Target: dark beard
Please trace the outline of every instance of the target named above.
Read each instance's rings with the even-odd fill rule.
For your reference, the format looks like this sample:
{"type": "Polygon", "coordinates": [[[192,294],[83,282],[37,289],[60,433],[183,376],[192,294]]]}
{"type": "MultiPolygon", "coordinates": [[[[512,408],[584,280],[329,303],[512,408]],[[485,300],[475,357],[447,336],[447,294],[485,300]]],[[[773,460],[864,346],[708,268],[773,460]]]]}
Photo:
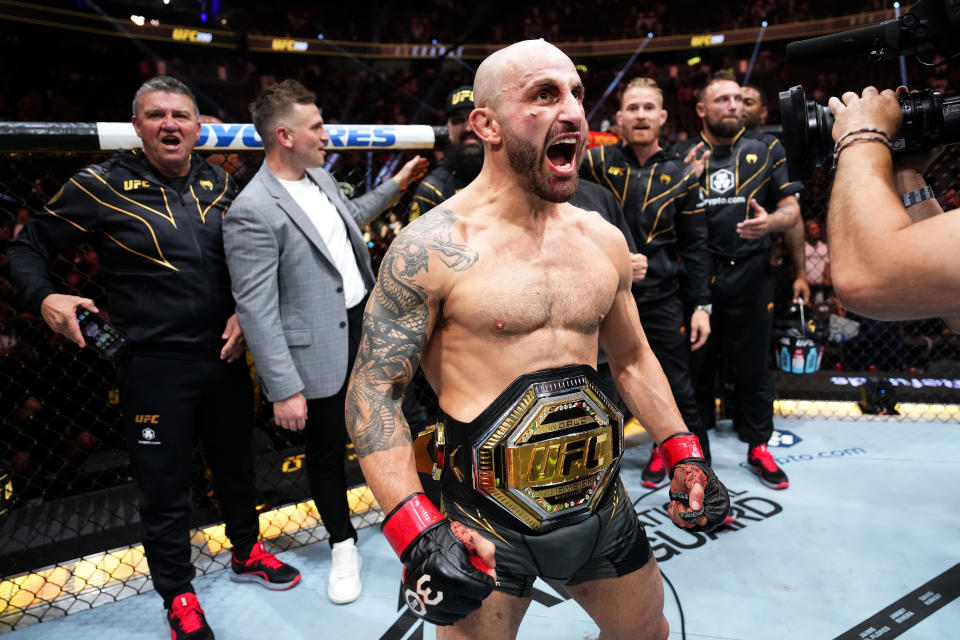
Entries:
{"type": "Polygon", "coordinates": [[[727,124],[722,120],[716,124],[712,123],[707,119],[705,119],[704,124],[707,130],[714,136],[718,138],[732,138],[739,132],[743,125],[739,122],[727,124]]]}
{"type": "Polygon", "coordinates": [[[453,172],[467,182],[471,181],[479,174],[483,164],[484,152],[482,144],[475,144],[467,145],[460,143],[450,143],[445,151],[445,158],[448,165],[453,172]]]}
{"type": "MultiPolygon", "coordinates": [[[[567,178],[557,178],[563,181],[557,186],[551,185],[549,178],[544,179],[539,170],[543,162],[543,151],[538,151],[535,145],[512,134],[505,126],[502,133],[504,147],[511,167],[520,178],[528,191],[533,193],[545,201],[557,203],[569,201],[576,194],[578,183],[578,176],[576,172],[567,178]]],[[[559,132],[552,131],[547,139],[553,139],[559,132]]],[[[582,158],[580,151],[575,154],[575,162],[582,158]]],[[[580,150],[583,146],[585,141],[581,140],[580,150]]]]}

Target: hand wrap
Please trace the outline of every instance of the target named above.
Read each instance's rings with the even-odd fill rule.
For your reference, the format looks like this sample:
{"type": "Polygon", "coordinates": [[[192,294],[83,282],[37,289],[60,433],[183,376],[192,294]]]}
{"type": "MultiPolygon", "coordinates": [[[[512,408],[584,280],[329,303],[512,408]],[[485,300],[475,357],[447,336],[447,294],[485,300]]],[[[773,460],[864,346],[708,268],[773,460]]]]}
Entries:
{"type": "Polygon", "coordinates": [[[698,483],[704,487],[704,498],[701,510],[681,512],[679,517],[687,522],[695,522],[702,516],[707,517],[707,524],[694,526],[691,530],[698,531],[711,531],[723,523],[729,511],[730,504],[727,490],[707,464],[701,450],[697,436],[690,433],[680,433],[666,438],[660,446],[660,451],[671,478],[670,498],[681,502],[689,507],[689,496],[694,485],[698,483]]]}
{"type": "Polygon", "coordinates": [[[436,625],[450,625],[479,608],[494,586],[494,580],[485,573],[487,567],[474,552],[463,524],[450,521],[439,512],[423,493],[415,493],[404,500],[385,518],[382,527],[385,536],[404,564],[403,580],[405,601],[412,612],[436,625]]]}

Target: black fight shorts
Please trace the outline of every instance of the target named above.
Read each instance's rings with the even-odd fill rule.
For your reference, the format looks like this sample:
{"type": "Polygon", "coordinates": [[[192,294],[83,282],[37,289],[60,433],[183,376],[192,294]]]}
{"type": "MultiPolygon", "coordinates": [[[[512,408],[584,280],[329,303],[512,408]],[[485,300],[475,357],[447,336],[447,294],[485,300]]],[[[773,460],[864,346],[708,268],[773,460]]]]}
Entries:
{"type": "Polygon", "coordinates": [[[497,508],[493,506],[466,507],[446,497],[442,497],[442,509],[449,518],[469,526],[496,545],[496,570],[499,582],[498,590],[519,597],[529,597],[534,581],[538,577],[564,584],[574,585],[596,579],[619,577],[639,569],[647,563],[652,553],[646,536],[619,477],[615,485],[610,487],[602,505],[585,520],[541,534],[523,534],[493,522],[484,515],[484,510],[497,508]]]}

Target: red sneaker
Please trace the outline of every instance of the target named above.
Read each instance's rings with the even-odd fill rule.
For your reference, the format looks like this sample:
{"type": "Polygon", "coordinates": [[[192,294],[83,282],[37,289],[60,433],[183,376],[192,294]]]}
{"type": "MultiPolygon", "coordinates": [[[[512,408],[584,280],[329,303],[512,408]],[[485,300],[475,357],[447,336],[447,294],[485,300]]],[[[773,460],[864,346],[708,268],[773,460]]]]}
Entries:
{"type": "Polygon", "coordinates": [[[762,444],[749,449],[747,460],[749,468],[760,478],[762,482],[770,488],[779,490],[785,489],[790,485],[787,476],[776,463],[766,444],[762,444]]]}
{"type": "Polygon", "coordinates": [[[237,557],[236,552],[232,556],[231,564],[232,572],[229,578],[236,582],[255,582],[271,590],[285,590],[293,587],[301,580],[301,574],[297,569],[280,561],[275,555],[266,551],[262,542],[258,542],[253,546],[249,558],[242,560],[237,557]]]}
{"type": "Polygon", "coordinates": [[[653,445],[649,461],[642,471],[642,486],[653,489],[656,489],[666,476],[665,466],[657,445],[653,445]]]}
{"type": "Polygon", "coordinates": [[[207,623],[202,609],[195,594],[191,592],[186,592],[175,597],[167,614],[167,618],[171,631],[171,640],[214,640],[215,636],[207,623]]]}

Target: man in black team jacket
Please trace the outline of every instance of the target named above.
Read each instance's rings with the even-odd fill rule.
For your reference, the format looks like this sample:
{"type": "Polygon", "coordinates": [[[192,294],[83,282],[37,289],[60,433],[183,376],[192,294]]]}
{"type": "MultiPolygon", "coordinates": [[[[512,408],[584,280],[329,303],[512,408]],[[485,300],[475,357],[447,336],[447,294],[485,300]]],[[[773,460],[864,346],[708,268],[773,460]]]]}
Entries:
{"type": "Polygon", "coordinates": [[[483,146],[470,125],[468,118],[474,107],[473,87],[469,86],[461,86],[450,93],[445,102],[445,108],[449,141],[445,149],[444,157],[434,170],[429,173],[418,186],[408,212],[408,220],[412,220],[436,206],[462,189],[478,175],[483,163],[483,146]]]}
{"type": "MultiPolygon", "coordinates": [[[[644,330],[670,384],[672,392],[688,429],[698,436],[706,459],[710,460],[708,438],[697,407],[689,367],[690,349],[700,349],[710,333],[710,299],[706,245],[707,229],[702,208],[697,206],[699,186],[696,168],[665,152],[659,145],[659,133],[668,116],[662,105],[662,92],[651,78],[635,78],[624,87],[617,119],[624,139],[616,144],[592,148],[581,168],[581,177],[596,182],[610,190],[622,205],[633,240],[645,264],[634,262],[635,280],[632,288],[644,330]],[[688,324],[680,294],[681,276],[695,307],[688,324]],[[678,257],[682,257],[684,269],[680,268],[678,257]]],[[[658,449],[655,445],[643,473],[643,485],[653,488],[665,478],[665,468],[658,449]]]]}
{"type": "Polygon", "coordinates": [[[299,582],[300,573],[268,553],[259,541],[259,524],[255,504],[252,450],[253,399],[242,334],[236,320],[221,235],[221,223],[238,189],[226,172],[191,154],[200,133],[199,113],[192,92],[177,79],[161,76],[144,82],[133,99],[133,123],[144,149],[118,152],[103,164],[86,167],[73,176],[29,224],[9,249],[11,274],[21,306],[33,313],[40,313],[50,328],[82,346],[84,342],[76,319],[80,308],[98,311],[92,300],[57,293],[48,275],[47,264],[60,250],[86,241],[95,245],[106,273],[111,322],[126,334],[131,346],[119,365],[119,391],[126,439],[140,490],[144,547],[155,589],[163,598],[173,639],[213,638],[193,590],[189,527],[192,448],[198,434],[204,443],[216,493],[233,547],[232,579],[257,582],[271,589],[286,589],[299,582]]]}
{"type": "Polygon", "coordinates": [[[783,148],[775,137],[760,133],[745,134],[742,124],[743,110],[739,84],[729,72],[716,72],[701,90],[696,108],[703,123],[702,139],[711,151],[702,176],[700,208],[705,210],[709,233],[707,246],[712,258],[712,335],[705,348],[693,355],[693,366],[697,380],[697,397],[705,423],[710,425],[715,421],[713,383],[718,352],[729,365],[734,385],[734,426],[740,438],[748,444],[747,466],[768,486],[777,489],[788,488],[788,480],[765,446],[773,432],[773,384],[768,364],[773,321],[774,276],[770,262],[770,233],[786,231],[800,220],[800,207],[795,195],[803,186],[789,181],[783,148]]]}

